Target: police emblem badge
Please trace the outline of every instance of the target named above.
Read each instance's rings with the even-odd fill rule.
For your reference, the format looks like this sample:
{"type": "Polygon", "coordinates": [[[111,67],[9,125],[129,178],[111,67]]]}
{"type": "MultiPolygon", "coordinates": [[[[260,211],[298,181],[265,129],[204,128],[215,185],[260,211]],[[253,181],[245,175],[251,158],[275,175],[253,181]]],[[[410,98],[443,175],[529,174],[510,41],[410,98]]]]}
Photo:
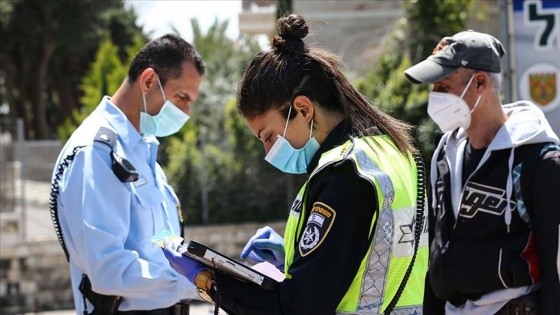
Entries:
{"type": "Polygon", "coordinates": [[[329,206],[321,202],[316,202],[313,206],[305,228],[302,236],[299,242],[299,251],[301,256],[303,257],[314,251],[322,242],[330,230],[336,216],[336,212],[329,206]]]}

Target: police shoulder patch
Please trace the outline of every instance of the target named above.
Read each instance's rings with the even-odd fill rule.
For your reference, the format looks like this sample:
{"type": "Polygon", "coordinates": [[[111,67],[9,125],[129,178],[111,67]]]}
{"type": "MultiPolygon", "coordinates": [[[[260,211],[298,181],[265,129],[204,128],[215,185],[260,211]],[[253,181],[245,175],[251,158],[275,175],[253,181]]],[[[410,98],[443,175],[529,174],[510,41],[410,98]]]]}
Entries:
{"type": "Polygon", "coordinates": [[[115,146],[117,139],[117,133],[114,131],[108,128],[104,127],[100,127],[94,139],[94,141],[104,143],[108,145],[112,148],[115,146]]]}
{"type": "Polygon", "coordinates": [[[300,254],[303,257],[309,254],[318,248],[330,230],[336,216],[336,212],[329,206],[321,202],[315,202],[310,213],[309,217],[298,246],[300,254]]]}

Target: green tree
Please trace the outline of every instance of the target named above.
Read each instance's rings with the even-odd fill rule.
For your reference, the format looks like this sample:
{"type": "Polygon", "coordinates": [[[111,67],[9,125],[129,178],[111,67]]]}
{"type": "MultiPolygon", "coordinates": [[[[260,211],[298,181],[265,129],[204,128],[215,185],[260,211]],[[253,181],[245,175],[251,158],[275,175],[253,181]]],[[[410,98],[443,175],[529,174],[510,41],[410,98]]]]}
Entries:
{"type": "Polygon", "coordinates": [[[404,75],[404,70],[429,56],[441,38],[465,29],[470,10],[474,7],[475,0],[456,1],[452,0],[407,0],[404,4],[406,16],[397,23],[385,48],[383,54],[365,77],[357,80],[356,84],[359,90],[369,97],[374,104],[393,116],[408,122],[417,127],[412,131],[425,162],[428,164],[435,146],[436,127],[426,113],[429,90],[428,85],[414,85],[408,82],[404,75]]]}
{"type": "MultiPolygon", "coordinates": [[[[464,30],[470,14],[474,6],[475,0],[456,1],[457,0],[406,0],[404,6],[407,18],[409,23],[408,30],[409,35],[407,44],[413,65],[429,56],[436,45],[443,36],[451,35],[464,30]]],[[[478,1],[477,6],[477,11],[484,11],[478,6],[488,6],[482,1],[478,1]]]]}
{"type": "Polygon", "coordinates": [[[0,100],[9,104],[11,118],[24,118],[27,138],[32,139],[52,138],[57,125],[65,120],[74,108],[78,108],[81,93],[79,89],[80,81],[87,70],[87,65],[92,61],[101,42],[108,37],[117,45],[122,57],[125,47],[131,44],[132,34],[141,34],[141,29],[134,24],[136,17],[133,11],[125,9],[123,0],[97,1],[93,0],[75,1],[58,1],[54,0],[38,1],[13,0],[0,2],[0,33],[2,45],[0,45],[0,75],[1,79],[0,100]]]}
{"type": "Polygon", "coordinates": [[[110,95],[116,91],[126,77],[129,65],[132,59],[145,43],[142,37],[137,36],[131,46],[124,51],[125,59],[121,62],[119,49],[109,38],[102,43],[88,72],[84,77],[80,85],[80,89],[82,93],[80,100],[81,106],[73,109],[70,116],[58,127],[57,132],[58,136],[61,141],[66,141],[79,125],[98,105],[102,98],[106,95],[110,95]]]}

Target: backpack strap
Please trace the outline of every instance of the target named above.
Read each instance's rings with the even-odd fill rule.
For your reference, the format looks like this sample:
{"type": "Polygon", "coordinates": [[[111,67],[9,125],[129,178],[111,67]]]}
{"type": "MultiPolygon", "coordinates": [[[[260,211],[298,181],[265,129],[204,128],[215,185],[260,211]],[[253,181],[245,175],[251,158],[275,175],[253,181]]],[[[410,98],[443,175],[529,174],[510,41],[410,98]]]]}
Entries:
{"type": "Polygon", "coordinates": [[[513,171],[514,181],[514,188],[516,199],[516,208],[521,218],[529,228],[532,228],[532,209],[530,209],[531,199],[530,187],[532,186],[535,169],[540,160],[550,151],[560,151],[560,146],[556,145],[553,143],[539,143],[541,144],[528,145],[533,147],[522,162],[515,166],[513,171]]]}

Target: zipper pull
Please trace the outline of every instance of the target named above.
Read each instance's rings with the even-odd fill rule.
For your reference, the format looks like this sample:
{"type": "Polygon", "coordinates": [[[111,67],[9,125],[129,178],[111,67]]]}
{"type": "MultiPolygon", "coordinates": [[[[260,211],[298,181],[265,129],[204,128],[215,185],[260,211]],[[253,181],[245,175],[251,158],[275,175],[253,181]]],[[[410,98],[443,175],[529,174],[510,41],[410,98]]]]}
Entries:
{"type": "Polygon", "coordinates": [[[447,250],[449,246],[449,241],[447,241],[443,248],[442,247],[441,253],[444,254],[447,250]]]}

